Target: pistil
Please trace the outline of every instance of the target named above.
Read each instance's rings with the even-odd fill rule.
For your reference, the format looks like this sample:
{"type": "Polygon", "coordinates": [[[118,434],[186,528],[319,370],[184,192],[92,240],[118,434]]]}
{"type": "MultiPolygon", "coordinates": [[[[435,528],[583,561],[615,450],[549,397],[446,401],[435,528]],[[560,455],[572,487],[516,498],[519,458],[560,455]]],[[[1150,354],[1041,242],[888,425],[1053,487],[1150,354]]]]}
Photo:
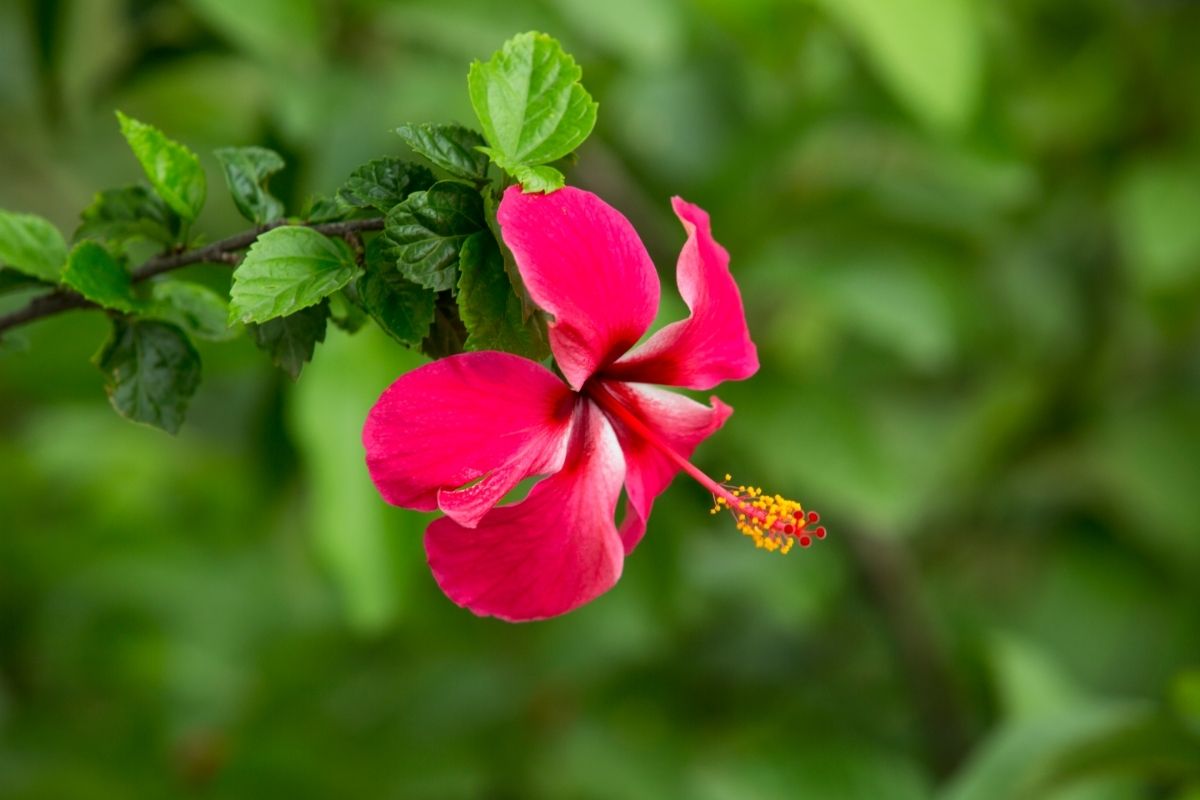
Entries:
{"type": "Polygon", "coordinates": [[[714,497],[713,515],[726,508],[734,518],[737,529],[755,542],[757,548],[786,555],[797,542],[803,548],[810,547],[814,539],[825,539],[826,527],[817,525],[821,517],[814,511],[806,511],[799,502],[776,495],[765,494],[758,486],[730,485],[731,475],[725,475],[726,484],[716,482],[666,443],[603,385],[597,383],[588,385],[585,391],[603,410],[653,446],[709,491],[714,497]]]}

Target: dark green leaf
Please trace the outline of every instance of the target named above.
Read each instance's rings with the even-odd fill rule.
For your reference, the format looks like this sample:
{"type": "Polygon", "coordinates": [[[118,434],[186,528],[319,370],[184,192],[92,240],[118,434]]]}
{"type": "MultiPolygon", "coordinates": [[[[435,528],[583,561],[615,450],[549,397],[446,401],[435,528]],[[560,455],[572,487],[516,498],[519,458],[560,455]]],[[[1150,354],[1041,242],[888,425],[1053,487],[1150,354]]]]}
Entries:
{"type": "Polygon", "coordinates": [[[391,157],[387,157],[371,161],[355,170],[337,194],[338,201],[346,206],[354,208],[372,208],[386,213],[414,192],[427,189],[436,182],[432,172],[423,166],[391,157]]]}
{"type": "Polygon", "coordinates": [[[397,133],[413,151],[427,158],[430,162],[457,177],[473,180],[483,180],[487,176],[488,156],[476,149],[486,144],[482,135],[475,131],[461,126],[449,124],[405,124],[396,129],[397,133]]]}
{"type": "Polygon", "coordinates": [[[0,263],[24,274],[47,281],[57,283],[67,255],[66,244],[60,232],[48,221],[36,215],[14,213],[0,210],[0,263]]]}
{"type": "Polygon", "coordinates": [[[386,239],[380,235],[369,242],[366,249],[367,271],[357,282],[358,294],[366,310],[381,328],[400,343],[409,346],[418,346],[428,333],[434,316],[434,292],[410,281],[397,272],[394,259],[388,256],[389,247],[386,239]]]}
{"type": "Polygon", "coordinates": [[[106,308],[127,312],[133,311],[139,305],[133,294],[130,275],[127,269],[119,262],[98,242],[84,241],[75,246],[69,255],[62,277],[62,282],[75,290],[92,302],[106,308]]]}
{"type": "Polygon", "coordinates": [[[10,268],[0,268],[0,294],[41,287],[48,285],[43,281],[10,268]]]}
{"type": "Polygon", "coordinates": [[[430,357],[436,359],[464,352],[468,334],[459,316],[455,300],[450,292],[441,292],[436,295],[434,306],[433,322],[428,334],[421,344],[421,351],[430,357]]]}
{"type": "Polygon", "coordinates": [[[269,354],[274,364],[285,371],[293,380],[297,379],[305,363],[311,361],[317,343],[324,341],[329,313],[328,301],[323,302],[283,317],[279,317],[257,325],[249,325],[248,329],[257,346],[269,354]]]}
{"type": "Polygon", "coordinates": [[[514,353],[538,360],[548,355],[547,343],[540,325],[540,317],[535,315],[525,319],[521,301],[514,291],[505,272],[503,258],[499,248],[489,232],[480,232],[467,239],[460,253],[461,274],[457,299],[460,317],[468,333],[465,350],[500,350],[514,353]]]}
{"type": "Polygon", "coordinates": [[[103,191],[95,196],[92,202],[81,214],[82,222],[75,234],[75,239],[99,239],[120,249],[127,241],[139,239],[167,246],[176,242],[180,229],[180,219],[160,197],[142,186],[131,186],[103,191]]]}
{"type": "Polygon", "coordinates": [[[1160,710],[1153,710],[1088,737],[1081,737],[1055,755],[1038,783],[1040,791],[1035,790],[1032,796],[1049,796],[1051,787],[1058,787],[1086,778],[1115,773],[1171,775],[1176,779],[1200,780],[1200,740],[1189,732],[1178,719],[1160,710]]]}
{"type": "Polygon", "coordinates": [[[414,193],[387,216],[386,236],[393,245],[398,268],[403,276],[427,288],[439,291],[452,289],[457,284],[457,268],[460,248],[467,237],[483,229],[485,225],[482,200],[478,192],[463,184],[444,180],[426,191],[414,193]]]}
{"type": "Polygon", "coordinates": [[[563,157],[579,146],[589,135],[595,123],[597,106],[580,82],[582,70],[551,36],[534,32],[514,36],[487,62],[473,62],[468,77],[470,98],[489,145],[487,152],[496,164],[510,173],[520,167],[545,164],[563,157]]]}
{"type": "Polygon", "coordinates": [[[206,193],[206,178],[197,156],[185,146],[170,139],[154,127],[131,118],[117,111],[122,132],[154,188],[167,205],[187,221],[195,220],[204,204],[206,193]]]}
{"type": "Polygon", "coordinates": [[[357,302],[348,295],[353,290],[357,284],[351,283],[341,291],[331,295],[329,299],[330,311],[330,320],[339,328],[348,333],[356,333],[366,321],[367,315],[357,302]]]}
{"type": "Polygon", "coordinates": [[[247,322],[264,322],[275,317],[284,316],[314,304],[346,285],[354,276],[357,269],[354,254],[343,240],[329,238],[307,227],[285,226],[263,233],[251,247],[242,263],[235,272],[231,295],[231,319],[247,322]]]}
{"type": "Polygon", "coordinates": [[[268,192],[266,184],[270,176],[282,170],[285,164],[281,156],[273,150],[256,146],[219,148],[213,152],[223,169],[227,183],[239,212],[247,219],[258,224],[263,224],[280,219],[284,214],[284,204],[268,192]]]}
{"type": "Polygon", "coordinates": [[[201,365],[199,356],[185,335],[175,326],[156,321],[116,318],[113,322],[113,333],[95,359],[95,363],[107,375],[106,390],[115,409],[126,418],[158,427],[170,433],[176,433],[183,422],[187,406],[200,381],[201,365]]]}
{"type": "Polygon", "coordinates": [[[228,305],[220,295],[204,286],[187,282],[170,280],[154,283],[151,302],[144,312],[146,316],[175,324],[193,338],[214,341],[227,341],[238,336],[238,330],[228,325],[228,305]]]}
{"type": "Polygon", "coordinates": [[[15,330],[7,330],[0,337],[0,354],[4,354],[23,353],[29,351],[29,340],[23,331],[15,330]]]}

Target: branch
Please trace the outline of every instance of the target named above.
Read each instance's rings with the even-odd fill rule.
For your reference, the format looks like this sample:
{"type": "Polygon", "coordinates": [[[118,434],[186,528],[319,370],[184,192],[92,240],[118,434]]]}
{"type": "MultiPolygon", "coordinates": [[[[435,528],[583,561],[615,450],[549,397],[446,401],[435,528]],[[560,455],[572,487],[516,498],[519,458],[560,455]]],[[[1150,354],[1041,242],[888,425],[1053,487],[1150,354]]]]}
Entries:
{"type": "MultiPolygon", "coordinates": [[[[269,230],[291,224],[282,219],[194,249],[164,254],[150,259],[132,272],[131,280],[136,283],[193,264],[206,262],[229,263],[229,256],[250,246],[262,234],[269,230]]],[[[72,289],[58,289],[34,298],[25,306],[0,317],[0,334],[19,326],[66,311],[97,306],[72,289]]],[[[363,219],[305,225],[318,232],[332,236],[345,236],[364,231],[382,230],[384,223],[383,218],[363,219]]]]}
{"type": "Polygon", "coordinates": [[[969,748],[969,724],[954,677],[953,667],[935,630],[934,623],[919,597],[919,577],[907,552],[889,539],[842,528],[838,538],[845,540],[865,588],[881,614],[896,651],[899,663],[907,678],[928,756],[935,773],[941,776],[949,775],[960,765],[969,748]]]}

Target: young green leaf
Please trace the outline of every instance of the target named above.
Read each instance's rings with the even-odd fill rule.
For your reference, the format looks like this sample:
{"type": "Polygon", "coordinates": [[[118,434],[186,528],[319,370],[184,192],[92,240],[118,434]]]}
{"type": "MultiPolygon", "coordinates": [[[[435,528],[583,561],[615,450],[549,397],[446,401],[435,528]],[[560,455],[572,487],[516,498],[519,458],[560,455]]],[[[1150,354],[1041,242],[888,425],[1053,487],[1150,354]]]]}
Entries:
{"type": "Polygon", "coordinates": [[[387,254],[390,248],[385,238],[379,235],[371,240],[366,246],[366,271],[356,283],[359,296],[368,313],[383,330],[401,344],[411,347],[420,344],[428,334],[434,315],[435,293],[402,276],[396,269],[395,260],[387,254]]]}
{"type": "Polygon", "coordinates": [[[571,56],[565,53],[556,40],[545,34],[530,32],[513,37],[487,62],[473,62],[468,77],[470,99],[489,145],[486,151],[496,164],[510,173],[518,168],[546,164],[567,155],[586,139],[595,124],[597,106],[580,82],[582,71],[571,56]]]}
{"type": "Polygon", "coordinates": [[[337,193],[338,202],[350,208],[371,208],[386,213],[414,192],[427,189],[435,183],[435,178],[429,168],[391,157],[386,157],[371,161],[355,170],[337,193]]]}
{"type": "Polygon", "coordinates": [[[262,234],[251,247],[242,263],[234,273],[230,307],[230,321],[261,322],[287,315],[314,304],[343,287],[353,278],[357,270],[354,254],[344,241],[327,237],[309,228],[285,225],[262,234]]]}
{"type": "Polygon", "coordinates": [[[167,205],[187,221],[195,220],[204,204],[206,193],[206,178],[197,156],[185,146],[169,138],[152,126],[131,118],[118,111],[117,115],[123,134],[154,188],[167,205]]]}
{"type": "Polygon", "coordinates": [[[399,271],[406,278],[435,291],[450,290],[456,285],[459,251],[466,238],[484,228],[483,203],[478,192],[460,182],[442,181],[425,191],[415,193],[388,214],[385,230],[386,237],[393,245],[399,271]]]}
{"type": "Polygon", "coordinates": [[[319,195],[313,195],[306,203],[300,214],[301,219],[310,224],[316,224],[343,220],[350,216],[350,209],[338,202],[335,198],[319,195]]]}
{"type": "Polygon", "coordinates": [[[454,176],[470,180],[483,180],[487,178],[488,156],[477,149],[487,144],[482,135],[475,131],[461,126],[449,124],[405,124],[396,129],[397,133],[411,149],[442,169],[454,176]]]}
{"type": "Polygon", "coordinates": [[[133,312],[138,305],[132,289],[131,277],[127,269],[119,262],[99,243],[92,241],[84,241],[75,246],[68,256],[67,263],[62,275],[62,282],[78,292],[87,299],[105,308],[126,312],[133,312]]]}
{"type": "Polygon", "coordinates": [[[57,283],[67,255],[67,246],[60,232],[48,221],[36,215],[14,213],[0,210],[0,263],[29,276],[50,282],[57,283]]]}
{"type": "Polygon", "coordinates": [[[219,294],[204,286],[188,282],[170,280],[158,282],[153,285],[151,301],[144,310],[145,316],[174,324],[193,338],[211,341],[227,341],[238,336],[238,329],[228,326],[228,304],[219,294]]]}
{"type": "Polygon", "coordinates": [[[297,379],[305,363],[311,361],[317,343],[324,341],[330,305],[325,300],[318,304],[289,315],[273,319],[261,324],[247,326],[252,337],[258,347],[269,354],[274,364],[285,371],[293,380],[297,379]]]}
{"type": "Polygon", "coordinates": [[[112,335],[93,361],[107,376],[106,391],[115,410],[126,418],[158,427],[172,434],[177,432],[183,422],[187,406],[200,381],[201,365],[199,356],[185,335],[175,326],[152,320],[130,320],[119,317],[114,319],[112,335]]]}
{"type": "Polygon", "coordinates": [[[130,240],[143,240],[166,246],[174,244],[180,232],[180,218],[160,197],[141,186],[130,186],[122,188],[106,190],[97,194],[90,205],[81,214],[82,222],[74,235],[75,240],[98,239],[121,251],[130,240]]]}
{"type": "Polygon", "coordinates": [[[506,274],[500,249],[489,232],[480,232],[467,239],[460,252],[461,275],[457,299],[459,315],[469,334],[465,344],[465,350],[501,350],[540,360],[548,354],[547,342],[537,314],[525,320],[521,301],[515,293],[506,274]]]}
{"type": "Polygon", "coordinates": [[[534,167],[519,167],[513,170],[513,175],[520,183],[524,192],[541,192],[546,193],[554,191],[562,187],[565,183],[564,175],[554,167],[548,166],[538,166],[534,167]]]}
{"type": "Polygon", "coordinates": [[[228,186],[236,206],[244,218],[261,225],[284,217],[284,204],[267,191],[268,178],[283,169],[286,164],[279,154],[270,149],[254,146],[242,147],[228,147],[215,150],[214,154],[222,166],[228,186]]]}

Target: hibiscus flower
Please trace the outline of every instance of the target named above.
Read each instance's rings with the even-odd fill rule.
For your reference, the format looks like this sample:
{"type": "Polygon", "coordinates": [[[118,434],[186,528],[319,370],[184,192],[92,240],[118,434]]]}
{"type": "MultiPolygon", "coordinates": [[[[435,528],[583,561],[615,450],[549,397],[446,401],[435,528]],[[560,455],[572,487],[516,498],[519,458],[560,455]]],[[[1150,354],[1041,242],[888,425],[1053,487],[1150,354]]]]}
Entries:
{"type": "Polygon", "coordinates": [[[782,552],[824,536],[816,515],[781,497],[714,481],[688,461],[696,446],[720,427],[733,410],[714,396],[709,406],[652,384],[707,390],[726,380],[743,380],[758,371],[758,361],[726,250],[713,239],[707,213],[677,197],[672,204],[688,235],[677,263],[677,283],[691,316],[666,326],[635,347],[657,314],[660,286],[650,256],[627,218],[593,194],[569,186],[549,194],[525,194],[515,185],[507,190],[498,209],[499,225],[532,300],[550,316],[549,341],[561,378],[537,362],[502,352],[473,352],[441,359],[403,375],[385,391],[368,415],[363,434],[370,476],[386,502],[407,508],[445,513],[427,528],[424,545],[435,580],[450,599],[478,614],[519,621],[558,616],[594,599],[617,583],[625,558],[643,537],[654,500],[682,470],[714,494],[714,513],[727,508],[739,529],[764,549],[782,552]],[[519,503],[498,505],[505,495],[530,476],[544,476],[519,503]],[[619,528],[614,515],[623,488],[627,504],[619,528]]]}

